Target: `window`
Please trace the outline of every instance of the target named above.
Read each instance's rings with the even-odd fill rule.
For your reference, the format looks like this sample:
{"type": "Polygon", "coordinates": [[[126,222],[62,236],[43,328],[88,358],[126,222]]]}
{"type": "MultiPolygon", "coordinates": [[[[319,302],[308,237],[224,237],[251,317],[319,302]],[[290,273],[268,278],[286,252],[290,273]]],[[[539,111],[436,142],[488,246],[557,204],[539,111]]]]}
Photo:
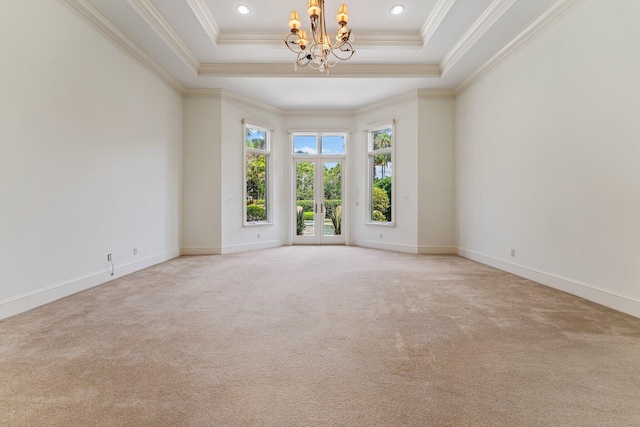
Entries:
{"type": "Polygon", "coordinates": [[[368,204],[369,208],[368,213],[368,221],[371,223],[393,225],[395,209],[393,199],[394,182],[393,178],[394,122],[388,122],[383,124],[375,125],[367,129],[368,135],[368,159],[369,179],[368,204]]]}
{"type": "Polygon", "coordinates": [[[270,167],[270,132],[267,128],[250,124],[246,122],[244,124],[244,146],[245,168],[244,179],[245,177],[245,196],[246,202],[244,212],[244,224],[248,224],[265,223],[270,222],[270,191],[269,187],[270,167]]]}
{"type": "Polygon", "coordinates": [[[320,154],[324,156],[344,156],[346,153],[345,149],[346,133],[309,133],[305,134],[293,134],[293,155],[316,155],[320,154]]]}

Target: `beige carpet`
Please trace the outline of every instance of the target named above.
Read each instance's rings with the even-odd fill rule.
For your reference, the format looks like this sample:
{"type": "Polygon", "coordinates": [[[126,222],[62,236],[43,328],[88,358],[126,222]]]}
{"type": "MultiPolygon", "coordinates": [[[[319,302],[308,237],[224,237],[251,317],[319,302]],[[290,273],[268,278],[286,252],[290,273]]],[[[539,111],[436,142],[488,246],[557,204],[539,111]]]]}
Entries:
{"type": "Polygon", "coordinates": [[[640,426],[640,320],[458,257],[412,255],[349,247],[284,247],[235,255],[179,258],[15,317],[0,322],[0,426],[10,426],[494,426],[640,426]]]}

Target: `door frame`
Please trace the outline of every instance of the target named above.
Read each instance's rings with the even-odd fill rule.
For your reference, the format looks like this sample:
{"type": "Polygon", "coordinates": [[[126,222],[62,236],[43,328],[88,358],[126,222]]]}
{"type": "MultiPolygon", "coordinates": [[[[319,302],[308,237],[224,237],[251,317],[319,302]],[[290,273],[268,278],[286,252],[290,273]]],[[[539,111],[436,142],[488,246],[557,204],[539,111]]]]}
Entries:
{"type": "Polygon", "coordinates": [[[349,136],[349,131],[345,130],[317,131],[295,130],[297,131],[289,131],[290,153],[290,192],[291,196],[289,205],[290,219],[289,245],[347,245],[349,241],[349,229],[350,223],[349,218],[348,197],[349,189],[348,182],[349,136]],[[325,162],[342,162],[342,232],[340,236],[324,236],[324,232],[316,233],[312,236],[296,236],[297,174],[296,162],[311,162],[315,164],[314,179],[314,199],[320,190],[324,202],[324,175],[323,170],[325,162]],[[293,154],[293,140],[296,135],[310,136],[315,135],[319,146],[322,136],[344,136],[345,144],[345,153],[337,155],[329,154],[293,154]]]}

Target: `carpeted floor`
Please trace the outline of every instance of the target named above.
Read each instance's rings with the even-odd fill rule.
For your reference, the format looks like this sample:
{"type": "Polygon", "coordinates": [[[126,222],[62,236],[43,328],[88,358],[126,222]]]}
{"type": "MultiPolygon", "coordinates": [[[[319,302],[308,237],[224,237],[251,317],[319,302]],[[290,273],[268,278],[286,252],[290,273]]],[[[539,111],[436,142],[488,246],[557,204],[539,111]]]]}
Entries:
{"type": "Polygon", "coordinates": [[[336,247],[288,247],[230,255],[179,258],[0,322],[0,426],[7,426],[578,426],[640,426],[640,320],[456,256],[422,256],[340,246],[336,247]]]}

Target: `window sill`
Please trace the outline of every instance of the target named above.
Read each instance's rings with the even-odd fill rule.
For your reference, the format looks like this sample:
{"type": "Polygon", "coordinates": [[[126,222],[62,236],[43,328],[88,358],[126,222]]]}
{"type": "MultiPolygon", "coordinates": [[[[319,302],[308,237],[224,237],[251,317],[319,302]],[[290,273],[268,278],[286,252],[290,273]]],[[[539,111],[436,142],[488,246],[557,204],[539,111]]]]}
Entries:
{"type": "Polygon", "coordinates": [[[247,227],[266,226],[270,226],[275,224],[272,222],[245,222],[243,225],[243,227],[247,227]]]}
{"type": "Polygon", "coordinates": [[[388,227],[392,228],[396,226],[395,222],[382,222],[368,221],[370,222],[366,222],[365,225],[380,226],[384,227],[388,227]]]}

